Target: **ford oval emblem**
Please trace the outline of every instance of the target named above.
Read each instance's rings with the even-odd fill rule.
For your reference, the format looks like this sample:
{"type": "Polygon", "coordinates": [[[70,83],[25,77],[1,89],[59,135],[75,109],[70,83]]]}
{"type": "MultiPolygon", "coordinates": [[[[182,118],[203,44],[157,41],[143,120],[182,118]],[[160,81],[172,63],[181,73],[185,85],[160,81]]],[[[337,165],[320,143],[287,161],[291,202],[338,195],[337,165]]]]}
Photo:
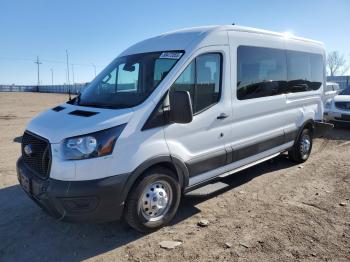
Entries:
{"type": "Polygon", "coordinates": [[[32,145],[30,144],[29,144],[25,146],[24,149],[24,153],[28,156],[32,155],[33,151],[32,149],[32,145]]]}

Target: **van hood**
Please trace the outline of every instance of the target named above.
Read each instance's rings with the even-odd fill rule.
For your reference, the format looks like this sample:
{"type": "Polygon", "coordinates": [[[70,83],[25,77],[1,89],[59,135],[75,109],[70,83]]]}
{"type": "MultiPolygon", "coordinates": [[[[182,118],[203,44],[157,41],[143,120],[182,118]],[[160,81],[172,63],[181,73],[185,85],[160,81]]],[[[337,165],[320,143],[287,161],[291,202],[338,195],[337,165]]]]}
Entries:
{"type": "Polygon", "coordinates": [[[337,102],[350,102],[350,95],[338,95],[334,97],[334,101],[337,102]]]}
{"type": "Polygon", "coordinates": [[[127,109],[108,109],[78,106],[65,103],[48,110],[40,114],[31,121],[27,126],[27,130],[44,138],[48,139],[50,143],[59,143],[66,138],[90,133],[127,123],[132,116],[133,110],[129,108],[127,109]]]}

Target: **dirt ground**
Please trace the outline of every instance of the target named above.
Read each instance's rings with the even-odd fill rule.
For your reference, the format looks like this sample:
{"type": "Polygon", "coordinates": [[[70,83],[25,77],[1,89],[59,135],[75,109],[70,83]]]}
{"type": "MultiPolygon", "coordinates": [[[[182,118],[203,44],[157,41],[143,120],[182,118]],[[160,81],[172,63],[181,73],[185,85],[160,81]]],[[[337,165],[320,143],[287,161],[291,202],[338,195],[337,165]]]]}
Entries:
{"type": "Polygon", "coordinates": [[[82,260],[103,261],[301,261],[350,261],[350,127],[337,127],[324,139],[316,139],[310,160],[302,165],[295,165],[284,155],[234,175],[223,180],[230,187],[214,195],[205,198],[185,197],[182,201],[179,211],[172,225],[147,235],[136,232],[120,221],[106,224],[75,224],[60,222],[48,216],[27,197],[18,184],[15,171],[15,163],[20,154],[20,137],[31,118],[41,111],[67,100],[67,95],[26,93],[0,93],[0,261],[78,261],[82,260]],[[171,251],[160,248],[159,243],[165,240],[180,240],[182,244],[171,251]],[[209,221],[208,227],[197,227],[199,219],[205,219],[209,221]]]}

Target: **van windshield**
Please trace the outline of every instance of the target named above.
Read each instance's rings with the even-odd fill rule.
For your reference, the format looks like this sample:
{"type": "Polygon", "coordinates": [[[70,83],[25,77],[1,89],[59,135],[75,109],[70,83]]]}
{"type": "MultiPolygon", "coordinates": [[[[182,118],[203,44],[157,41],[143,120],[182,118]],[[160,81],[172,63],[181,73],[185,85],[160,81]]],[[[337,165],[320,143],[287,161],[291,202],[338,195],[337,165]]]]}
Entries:
{"type": "Polygon", "coordinates": [[[74,103],[81,106],[86,106],[106,108],[124,108],[133,107],[143,102],[153,91],[165,77],[181,57],[184,52],[174,51],[160,52],[145,53],[119,57],[114,61],[86,87],[80,95],[75,99],[74,103]]]}

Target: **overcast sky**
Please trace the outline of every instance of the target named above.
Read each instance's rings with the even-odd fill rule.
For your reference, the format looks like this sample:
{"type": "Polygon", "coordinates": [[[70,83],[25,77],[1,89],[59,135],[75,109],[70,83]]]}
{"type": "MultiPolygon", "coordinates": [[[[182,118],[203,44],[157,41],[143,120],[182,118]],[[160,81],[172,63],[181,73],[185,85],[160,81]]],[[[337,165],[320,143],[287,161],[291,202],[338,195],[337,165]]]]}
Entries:
{"type": "Polygon", "coordinates": [[[143,1],[65,0],[56,1],[42,0],[0,0],[0,84],[37,84],[37,69],[34,61],[38,55],[42,62],[40,70],[42,84],[51,84],[51,69],[53,70],[54,84],[63,84],[66,80],[65,50],[68,49],[70,60],[74,65],[69,67],[71,79],[74,68],[74,82],[90,82],[94,76],[94,63],[98,73],[122,51],[135,42],[166,31],[187,27],[216,24],[230,24],[234,22],[240,25],[249,26],[281,32],[291,31],[296,35],[323,41],[328,51],[337,50],[344,54],[350,60],[350,22],[349,18],[350,0],[276,0],[208,1],[204,0],[196,1],[183,0],[169,1],[143,1]]]}

